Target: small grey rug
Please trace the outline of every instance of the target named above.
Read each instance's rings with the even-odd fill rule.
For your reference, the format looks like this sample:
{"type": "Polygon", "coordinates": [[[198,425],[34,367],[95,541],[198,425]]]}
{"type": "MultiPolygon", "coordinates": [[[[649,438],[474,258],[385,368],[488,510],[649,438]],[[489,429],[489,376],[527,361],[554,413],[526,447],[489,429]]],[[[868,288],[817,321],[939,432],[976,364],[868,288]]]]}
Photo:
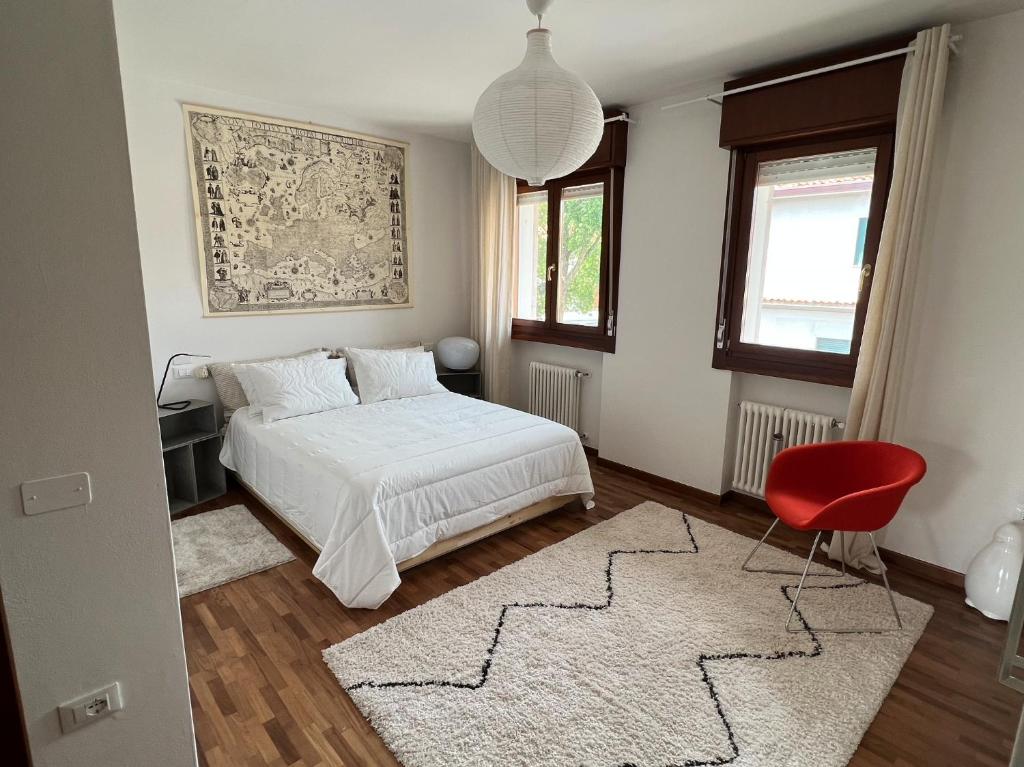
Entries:
{"type": "Polygon", "coordinates": [[[242,504],[207,512],[171,521],[179,596],[184,597],[274,567],[294,559],[292,553],[281,543],[242,504]]]}
{"type": "MultiPolygon", "coordinates": [[[[896,598],[906,629],[896,633],[839,635],[812,632],[808,625],[878,626],[893,622],[884,589],[856,578],[810,577],[799,607],[800,633],[786,633],[785,625],[798,577],[741,572],[740,566],[755,541],[650,501],[326,649],[323,657],[351,698],[405,767],[523,766],[651,767],[715,765],[831,767],[846,765],[931,616],[932,607],[897,594],[896,598]]],[[[758,553],[758,566],[800,569],[801,558],[764,546],[758,553]]]]}

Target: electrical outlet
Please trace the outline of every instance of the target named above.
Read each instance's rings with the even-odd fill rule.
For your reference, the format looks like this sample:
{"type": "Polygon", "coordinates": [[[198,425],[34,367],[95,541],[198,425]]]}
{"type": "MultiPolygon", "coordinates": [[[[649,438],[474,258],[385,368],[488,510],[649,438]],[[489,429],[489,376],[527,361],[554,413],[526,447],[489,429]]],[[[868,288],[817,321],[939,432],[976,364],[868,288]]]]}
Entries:
{"type": "Polygon", "coordinates": [[[115,712],[123,710],[124,706],[118,681],[102,689],[61,705],[58,710],[62,731],[68,733],[93,722],[106,717],[115,712]]]}
{"type": "Polygon", "coordinates": [[[177,379],[192,378],[194,366],[191,364],[187,364],[183,365],[176,365],[172,366],[172,378],[177,379]]]}

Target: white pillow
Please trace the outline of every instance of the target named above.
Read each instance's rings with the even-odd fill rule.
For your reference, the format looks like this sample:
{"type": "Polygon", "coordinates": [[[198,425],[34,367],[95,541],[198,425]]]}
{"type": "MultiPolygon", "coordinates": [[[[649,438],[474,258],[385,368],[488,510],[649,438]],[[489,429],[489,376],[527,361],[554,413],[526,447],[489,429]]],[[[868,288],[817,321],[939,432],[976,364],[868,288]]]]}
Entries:
{"type": "MultiPolygon", "coordinates": [[[[422,344],[410,343],[412,344],[397,344],[384,346],[370,347],[347,347],[338,350],[338,353],[345,357],[349,357],[349,352],[353,351],[358,352],[363,351],[382,352],[421,353],[425,350],[422,344]]],[[[359,384],[357,376],[358,372],[354,361],[349,365],[348,372],[349,379],[358,393],[359,384]]]]}
{"type": "MultiPolygon", "coordinates": [[[[241,401],[236,408],[248,406],[251,414],[259,415],[262,407],[258,404],[259,394],[255,384],[248,375],[248,368],[253,365],[262,364],[274,364],[301,359],[305,360],[312,359],[327,360],[330,352],[322,350],[309,351],[287,357],[279,357],[248,360],[231,363],[222,363],[218,366],[222,368],[222,377],[226,379],[234,379],[238,384],[241,390],[238,395],[241,401]]],[[[222,403],[227,409],[227,404],[222,398],[222,403]]]]}
{"type": "Polygon", "coordinates": [[[260,415],[262,411],[261,399],[258,391],[256,382],[250,375],[250,368],[257,364],[271,364],[269,360],[267,363],[239,363],[231,365],[231,372],[237,380],[243,391],[245,398],[248,402],[249,413],[255,415],[260,415]]]}
{"type": "Polygon", "coordinates": [[[252,412],[261,413],[265,424],[295,416],[352,406],[359,402],[346,377],[346,361],[342,359],[323,359],[306,357],[238,366],[235,371],[251,404],[252,412]]]}
{"type": "Polygon", "coordinates": [[[351,361],[358,375],[361,401],[366,405],[379,401],[447,392],[446,388],[438,382],[432,352],[424,352],[347,349],[345,354],[351,361]]]}

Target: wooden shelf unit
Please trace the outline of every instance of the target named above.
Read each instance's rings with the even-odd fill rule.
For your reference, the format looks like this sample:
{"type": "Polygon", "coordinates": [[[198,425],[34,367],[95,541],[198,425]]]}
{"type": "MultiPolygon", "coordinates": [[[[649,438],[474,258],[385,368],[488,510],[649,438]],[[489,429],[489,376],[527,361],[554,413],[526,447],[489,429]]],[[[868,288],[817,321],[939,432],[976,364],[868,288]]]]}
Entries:
{"type": "Polygon", "coordinates": [[[196,505],[218,497],[226,492],[226,474],[219,460],[221,437],[217,427],[216,416],[213,403],[194,399],[188,408],[178,411],[159,408],[159,420],[168,503],[171,517],[196,505]]]}
{"type": "Polygon", "coordinates": [[[438,364],[437,369],[437,380],[450,391],[456,393],[475,398],[483,399],[483,391],[482,374],[479,369],[463,370],[449,370],[438,364]]]}

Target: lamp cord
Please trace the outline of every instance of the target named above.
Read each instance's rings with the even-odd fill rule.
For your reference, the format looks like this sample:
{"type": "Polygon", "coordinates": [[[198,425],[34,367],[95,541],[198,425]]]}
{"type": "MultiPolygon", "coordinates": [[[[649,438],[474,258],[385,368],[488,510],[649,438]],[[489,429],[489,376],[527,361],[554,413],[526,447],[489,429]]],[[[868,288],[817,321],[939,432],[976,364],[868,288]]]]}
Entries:
{"type": "Polygon", "coordinates": [[[160,402],[167,376],[173,360],[179,357],[196,357],[209,358],[211,355],[180,353],[176,353],[170,357],[167,361],[159,389],[157,394],[156,401],[158,408],[173,410],[183,410],[190,406],[192,402],[191,400],[185,400],[162,404],[160,402]]]}

